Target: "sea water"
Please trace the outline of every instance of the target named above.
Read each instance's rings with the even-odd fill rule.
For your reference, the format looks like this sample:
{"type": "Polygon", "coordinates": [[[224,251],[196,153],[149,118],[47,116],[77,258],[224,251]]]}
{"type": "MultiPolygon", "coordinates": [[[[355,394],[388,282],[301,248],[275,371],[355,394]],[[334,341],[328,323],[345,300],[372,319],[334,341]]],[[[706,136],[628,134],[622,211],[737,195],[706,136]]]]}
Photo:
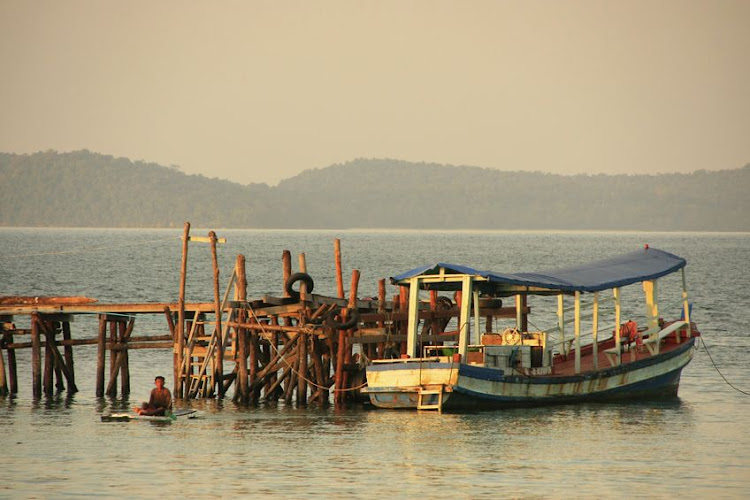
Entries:
{"type": "MultiPolygon", "coordinates": [[[[425,264],[447,262],[500,271],[528,271],[574,264],[638,249],[647,244],[685,257],[692,313],[712,357],[700,343],[694,359],[684,371],[678,399],[643,403],[570,405],[542,408],[450,414],[380,410],[358,405],[343,409],[266,404],[241,408],[227,399],[178,402],[178,406],[198,409],[199,418],[167,424],[143,422],[103,423],[100,415],[126,409],[147,398],[155,375],[164,374],[171,386],[172,356],[170,350],[141,350],[130,353],[131,398],[95,398],[96,347],[75,347],[77,393],[32,399],[29,350],[18,351],[19,394],[0,400],[0,497],[218,497],[222,496],[313,497],[543,497],[741,498],[750,496],[750,397],[728,386],[716,370],[739,389],[750,393],[750,234],[567,232],[313,231],[217,230],[228,242],[219,247],[222,293],[238,253],[247,256],[248,297],[282,293],[281,253],[285,249],[306,254],[308,272],[315,278],[315,293],[335,294],[334,238],[341,238],[346,288],[352,268],[361,270],[359,296],[377,295],[377,281],[425,264]]],[[[67,229],[0,229],[0,295],[83,295],[107,302],[164,302],[177,300],[181,251],[181,230],[67,229]]],[[[208,245],[194,241],[188,255],[187,301],[213,301],[211,257],[208,245]]],[[[164,317],[138,316],[135,335],[168,333],[164,317]]],[[[72,326],[74,339],[96,337],[97,318],[78,316],[72,326]]],[[[659,288],[667,299],[679,298],[680,282],[659,288]]],[[[634,302],[624,314],[643,317],[642,302],[634,302]]],[[[623,290],[638,300],[643,297],[639,284],[623,290]]],[[[28,327],[27,317],[15,316],[18,328],[28,327]]],[[[680,311],[661,311],[662,317],[676,316],[680,311]]],[[[191,234],[204,236],[207,231],[195,228],[191,234]]]]}

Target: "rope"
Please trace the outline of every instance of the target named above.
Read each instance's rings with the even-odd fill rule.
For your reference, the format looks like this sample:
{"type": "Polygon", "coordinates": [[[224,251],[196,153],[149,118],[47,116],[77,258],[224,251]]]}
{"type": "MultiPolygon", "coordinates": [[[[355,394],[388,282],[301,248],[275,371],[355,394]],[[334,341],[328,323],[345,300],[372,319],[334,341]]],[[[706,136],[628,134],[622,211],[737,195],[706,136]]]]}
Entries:
{"type": "MultiPolygon", "coordinates": [[[[300,378],[312,386],[324,390],[331,390],[331,387],[319,385],[303,375],[290,364],[283,356],[279,356],[281,361],[293,372],[300,378]]],[[[366,381],[365,383],[357,387],[339,389],[333,388],[334,392],[346,392],[358,390],[368,385],[366,381]]],[[[260,327],[264,334],[268,334],[263,327],[263,324],[256,315],[252,307],[248,306],[248,308],[260,327]]],[[[278,356],[280,351],[275,347],[272,341],[268,343],[278,356]]]]}
{"type": "Polygon", "coordinates": [[[129,243],[114,245],[97,246],[80,249],[66,250],[51,252],[47,252],[33,253],[9,256],[0,256],[0,260],[15,260],[29,257],[48,256],[84,253],[110,249],[116,249],[124,247],[155,243],[175,239],[175,237],[171,236],[170,237],[151,240],[146,240],[129,243]]]}
{"type": "Polygon", "coordinates": [[[714,361],[702,336],[699,336],[701,342],[710,360],[717,372],[728,385],[735,390],[740,393],[750,396],[750,393],[744,391],[736,387],[723,375],[714,361]]]}

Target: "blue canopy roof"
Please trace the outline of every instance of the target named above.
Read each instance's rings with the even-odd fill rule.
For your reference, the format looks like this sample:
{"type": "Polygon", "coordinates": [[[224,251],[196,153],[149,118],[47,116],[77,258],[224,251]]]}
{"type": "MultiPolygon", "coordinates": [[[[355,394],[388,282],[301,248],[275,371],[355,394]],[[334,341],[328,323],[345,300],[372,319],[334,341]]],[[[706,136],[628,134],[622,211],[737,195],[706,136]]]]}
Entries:
{"type": "MultiPolygon", "coordinates": [[[[490,271],[482,271],[460,265],[441,263],[416,268],[391,278],[393,284],[417,276],[439,274],[442,267],[448,274],[469,274],[489,279],[488,285],[497,284],[497,288],[502,288],[502,284],[526,286],[568,292],[594,292],[659,278],[681,269],[686,265],[685,259],[664,251],[648,247],[641,250],[610,258],[564,268],[539,272],[501,273],[490,271]]],[[[430,288],[443,288],[437,285],[430,288]]]]}

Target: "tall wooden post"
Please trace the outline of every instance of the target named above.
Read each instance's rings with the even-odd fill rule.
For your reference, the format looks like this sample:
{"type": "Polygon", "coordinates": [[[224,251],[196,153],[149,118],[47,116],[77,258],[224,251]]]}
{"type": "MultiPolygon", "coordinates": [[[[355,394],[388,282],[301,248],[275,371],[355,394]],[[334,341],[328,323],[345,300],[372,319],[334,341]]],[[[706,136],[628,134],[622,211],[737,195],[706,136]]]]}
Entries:
{"type": "Polygon", "coordinates": [[[581,373],[581,292],[575,291],[575,297],[574,314],[573,318],[575,335],[575,373],[581,373]]]}
{"type": "MultiPolygon", "coordinates": [[[[247,361],[247,331],[243,328],[237,328],[238,356],[237,362],[238,366],[237,393],[235,398],[245,405],[249,400],[248,374],[247,361]]],[[[235,296],[236,300],[244,304],[247,299],[247,286],[245,262],[245,257],[241,254],[237,256],[236,265],[236,270],[237,280],[235,286],[235,296]]],[[[245,323],[247,319],[247,313],[243,306],[239,309],[238,320],[239,323],[245,323]]]]}
{"type": "Polygon", "coordinates": [[[345,295],[343,283],[342,263],[341,252],[341,245],[339,239],[334,239],[334,254],[336,275],[337,289],[337,296],[340,298],[344,298],[345,295]]]}
{"type": "MultiPolygon", "coordinates": [[[[351,285],[348,306],[349,310],[355,311],[357,308],[358,285],[360,277],[360,271],[356,269],[352,270],[351,285]]],[[[344,365],[350,365],[352,362],[352,346],[349,341],[350,334],[352,330],[344,331],[345,335],[344,341],[345,347],[344,365]]],[[[350,379],[348,371],[343,370],[343,388],[348,389],[350,385],[349,382],[350,379]]],[[[342,401],[348,398],[348,393],[342,393],[342,401]]]]}
{"type": "MultiPolygon", "coordinates": [[[[291,276],[292,272],[291,259],[291,252],[285,249],[282,253],[282,262],[283,282],[282,287],[284,291],[283,294],[284,297],[290,297],[286,290],[286,284],[291,276]]],[[[289,388],[292,382],[292,377],[285,375],[286,369],[282,373],[282,379],[283,387],[282,394],[289,394],[289,388]]],[[[287,326],[292,326],[292,319],[288,317],[283,320],[287,326]]]]}
{"type": "Polygon", "coordinates": [[[106,349],[106,315],[100,313],[99,318],[99,324],[97,348],[97,369],[96,392],[96,396],[100,397],[104,396],[105,357],[106,349]]]}
{"type": "Polygon", "coordinates": [[[182,255],[180,279],[178,303],[177,345],[177,361],[174,368],[174,390],[176,398],[182,398],[185,394],[185,385],[183,381],[182,367],[183,363],[185,340],[185,296],[188,248],[190,228],[190,223],[185,221],[182,242],[182,255]]]}
{"type": "Polygon", "coordinates": [[[210,231],[208,235],[210,242],[213,271],[214,304],[215,310],[215,326],[217,334],[216,345],[216,358],[215,375],[214,379],[217,386],[219,398],[223,398],[224,394],[223,372],[224,350],[221,316],[221,303],[219,285],[219,269],[217,255],[217,237],[214,231],[210,231]]]}
{"type": "Polygon", "coordinates": [[[31,332],[32,354],[32,379],[33,397],[38,399],[42,396],[41,375],[41,356],[39,324],[41,320],[40,319],[38,313],[31,313],[31,332]]]}
{"type": "MultiPolygon", "coordinates": [[[[300,339],[298,343],[299,355],[299,368],[297,392],[297,405],[303,405],[307,403],[307,382],[308,356],[308,335],[305,333],[299,333],[300,339]]],[[[304,325],[308,316],[307,311],[307,288],[305,283],[301,280],[300,285],[300,325],[304,325]]],[[[307,273],[306,262],[306,258],[304,253],[299,253],[299,268],[300,272],[307,273]]]]}

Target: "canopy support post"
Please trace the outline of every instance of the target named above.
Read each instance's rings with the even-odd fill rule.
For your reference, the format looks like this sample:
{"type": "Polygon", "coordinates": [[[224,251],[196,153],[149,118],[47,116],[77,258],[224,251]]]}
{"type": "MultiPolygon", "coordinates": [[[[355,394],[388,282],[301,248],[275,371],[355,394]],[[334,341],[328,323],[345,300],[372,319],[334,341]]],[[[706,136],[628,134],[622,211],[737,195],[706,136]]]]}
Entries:
{"type": "MultiPolygon", "coordinates": [[[[658,285],[657,280],[649,280],[647,281],[643,281],[643,289],[645,293],[646,305],[646,310],[648,322],[648,329],[652,331],[658,331],[658,319],[659,315],[658,310],[658,285]]],[[[659,354],[659,346],[660,342],[655,342],[654,349],[655,353],[659,354]]]]}
{"type": "Polygon", "coordinates": [[[479,290],[473,290],[472,293],[474,309],[474,324],[476,332],[474,337],[476,337],[475,341],[476,345],[481,343],[480,321],[479,304],[479,290]]]}
{"type": "MultiPolygon", "coordinates": [[[[687,339],[692,337],[690,310],[688,298],[687,284],[686,281],[685,269],[684,266],[681,270],[682,280],[682,289],[683,309],[683,313],[684,319],[687,323],[687,339]]],[[[677,338],[679,342],[679,333],[677,333],[677,338]]]]}
{"type": "Polygon", "coordinates": [[[592,346],[593,352],[593,369],[598,371],[598,319],[599,313],[598,292],[594,292],[593,302],[592,321],[592,332],[593,342],[592,346]]]}
{"type": "Polygon", "coordinates": [[[564,296],[562,292],[558,294],[558,309],[557,313],[558,317],[558,327],[560,334],[560,341],[562,348],[562,354],[567,356],[568,350],[565,340],[565,324],[564,301],[564,296]]]}
{"type": "Polygon", "coordinates": [[[418,323],[419,319],[418,315],[419,293],[419,277],[409,278],[409,292],[408,315],[407,344],[407,356],[411,358],[417,357],[417,341],[418,323]]]}
{"type": "Polygon", "coordinates": [[[468,348],[470,332],[470,309],[472,294],[472,277],[466,274],[462,279],[462,288],[459,325],[459,345],[458,350],[462,362],[466,361],[468,354],[468,348]]]}
{"type": "Polygon", "coordinates": [[[616,356],[617,366],[621,365],[621,341],[620,334],[621,316],[620,293],[620,289],[616,287],[612,289],[613,293],[615,309],[615,330],[614,334],[615,340],[615,347],[617,352],[616,356]]]}

